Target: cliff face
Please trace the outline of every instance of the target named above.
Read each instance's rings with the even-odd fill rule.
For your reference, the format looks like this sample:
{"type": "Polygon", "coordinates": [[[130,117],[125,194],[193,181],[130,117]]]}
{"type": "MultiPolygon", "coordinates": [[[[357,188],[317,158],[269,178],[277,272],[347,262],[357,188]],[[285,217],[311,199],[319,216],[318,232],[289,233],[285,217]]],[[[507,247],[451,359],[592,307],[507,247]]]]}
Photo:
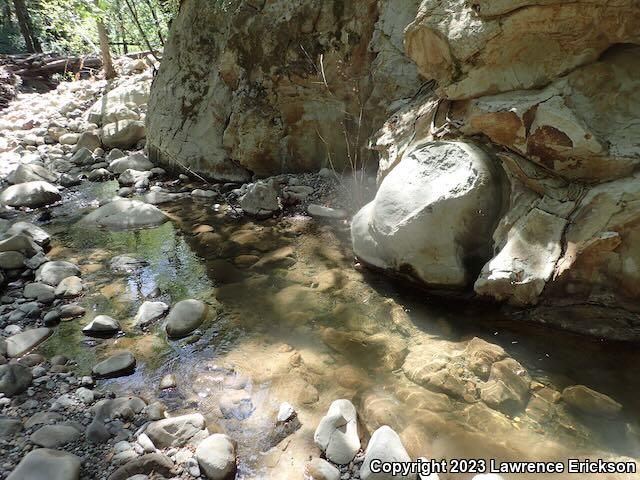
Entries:
{"type": "Polygon", "coordinates": [[[318,1],[207,2],[203,0],[186,0],[176,21],[161,70],[153,85],[148,118],[149,150],[162,162],[176,162],[220,179],[245,179],[252,173],[262,176],[286,171],[313,170],[332,162],[337,166],[362,161],[367,141],[378,157],[380,189],[374,201],[355,216],[352,228],[355,252],[364,262],[401,274],[434,288],[472,291],[477,296],[511,304],[536,319],[581,332],[623,339],[640,338],[638,291],[640,283],[640,181],[640,8],[635,0],[593,1],[528,0],[318,1]]]}
{"type": "Polygon", "coordinates": [[[316,170],[333,162],[336,170],[351,162],[361,163],[372,154],[365,148],[369,136],[382,125],[396,101],[411,97],[424,80],[419,77],[415,64],[404,55],[402,41],[404,27],[415,17],[417,1],[407,0],[390,2],[329,0],[224,1],[185,0],[174,24],[159,73],[153,86],[149,107],[148,138],[151,153],[164,163],[177,161],[199,172],[220,179],[247,179],[251,173],[266,176],[288,171],[316,170]]]}

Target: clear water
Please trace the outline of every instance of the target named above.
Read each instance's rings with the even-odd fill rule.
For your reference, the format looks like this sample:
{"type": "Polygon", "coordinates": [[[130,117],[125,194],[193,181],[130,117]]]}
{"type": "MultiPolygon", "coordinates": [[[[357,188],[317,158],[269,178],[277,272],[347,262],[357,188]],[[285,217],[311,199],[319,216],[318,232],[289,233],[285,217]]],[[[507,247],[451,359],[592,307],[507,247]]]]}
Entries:
{"type": "MultiPolygon", "coordinates": [[[[88,291],[79,301],[88,311],[86,318],[63,323],[42,348],[48,353],[64,353],[77,359],[84,374],[108,353],[124,348],[134,351],[139,363],[134,375],[106,381],[111,387],[165,402],[174,413],[198,411],[207,416],[211,430],[227,431],[238,443],[241,462],[239,478],[300,478],[304,463],[313,453],[313,431],[333,399],[351,398],[367,426],[387,423],[399,431],[412,455],[517,459],[565,459],[569,456],[607,457],[640,456],[640,441],[627,431],[637,428],[640,409],[640,380],[635,367],[640,364],[640,349],[633,345],[610,344],[524,324],[505,317],[494,307],[435,298],[354,267],[345,225],[325,225],[301,216],[257,222],[236,218],[229,212],[218,212],[206,201],[186,200],[160,205],[174,220],[155,229],[119,232],[80,228],[74,223],[95,199],[104,200],[115,194],[116,182],[84,186],[53,211],[54,217],[45,227],[56,236],[50,258],[73,260],[81,266],[88,291]],[[614,420],[572,415],[539,424],[524,415],[501,422],[478,414],[461,401],[440,412],[408,407],[396,393],[409,382],[388,357],[388,349],[398,344],[410,347],[416,342],[460,341],[475,336],[499,345],[528,369],[533,379],[561,391],[567,385],[583,384],[612,396],[625,406],[621,417],[614,420]],[[132,319],[139,305],[157,286],[162,293],[160,299],[170,304],[185,298],[199,298],[211,305],[209,318],[193,338],[168,342],[160,320],[147,334],[132,329],[132,319]],[[274,414],[283,400],[295,405],[302,428],[279,446],[273,435],[274,414]],[[125,333],[116,339],[88,340],[80,329],[97,314],[109,314],[120,321],[125,333]],[[126,253],[149,262],[132,274],[116,275],[107,267],[112,256],[126,253]],[[179,388],[160,392],[157,383],[165,373],[175,373],[179,388]],[[264,266],[242,266],[248,255],[263,258],[264,266]]],[[[471,478],[452,475],[441,478],[471,478]]],[[[592,478],[634,478],[597,476],[592,478]]]]}

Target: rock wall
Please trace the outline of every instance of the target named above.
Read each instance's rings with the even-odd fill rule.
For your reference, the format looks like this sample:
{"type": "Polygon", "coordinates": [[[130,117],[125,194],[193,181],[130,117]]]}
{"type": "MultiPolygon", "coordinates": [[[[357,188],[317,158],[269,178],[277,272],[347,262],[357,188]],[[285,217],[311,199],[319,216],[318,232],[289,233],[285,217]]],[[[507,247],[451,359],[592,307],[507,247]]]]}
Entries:
{"type": "Polygon", "coordinates": [[[246,180],[253,174],[264,176],[293,171],[309,171],[332,165],[339,170],[346,165],[361,164],[372,156],[366,147],[369,136],[383,124],[397,101],[413,96],[422,82],[415,66],[404,54],[402,42],[404,28],[415,16],[418,1],[414,0],[375,1],[313,0],[236,0],[221,2],[202,0],[184,0],[174,23],[161,67],[152,87],[147,126],[147,138],[152,157],[165,164],[177,163],[205,175],[223,180],[246,180]]]}
{"type": "Polygon", "coordinates": [[[355,253],[363,262],[410,278],[431,288],[455,290],[513,306],[530,318],[586,333],[621,339],[640,339],[640,304],[637,300],[640,271],[638,166],[640,162],[640,11],[637,0],[613,0],[608,2],[547,0],[271,0],[213,2],[185,0],[175,21],[160,71],[152,86],[146,133],[151,157],[164,164],[175,164],[218,179],[244,181],[252,177],[362,163],[372,155],[377,156],[379,189],[375,199],[354,217],[352,232],[355,253]]]}
{"type": "MultiPolygon", "coordinates": [[[[445,286],[513,306],[524,317],[575,331],[622,340],[640,339],[640,309],[637,288],[640,269],[639,228],[638,163],[640,159],[640,37],[640,9],[635,1],[596,2],[451,0],[447,1],[423,1],[413,22],[404,31],[404,46],[423,76],[437,80],[436,94],[417,97],[397,111],[374,137],[374,148],[380,152],[379,189],[375,199],[354,218],[352,233],[356,254],[366,263],[409,276],[431,288],[442,288],[442,282],[416,272],[416,266],[427,264],[446,265],[461,258],[469,225],[478,236],[478,251],[488,252],[479,271],[465,264],[467,283],[452,278],[445,286]],[[420,251],[420,257],[389,256],[377,240],[380,235],[379,220],[410,205],[403,196],[389,194],[389,185],[415,182],[415,175],[398,176],[419,155],[427,159],[437,151],[443,139],[461,146],[472,144],[484,149],[505,176],[493,176],[482,194],[501,199],[502,208],[489,210],[473,196],[443,219],[437,227],[423,228],[409,252],[420,251]],[[488,236],[476,224],[487,213],[496,217],[496,226],[488,236]],[[458,213],[476,207],[476,223],[464,222],[458,213]],[[448,252],[434,247],[452,232],[456,233],[448,252]],[[387,212],[379,212],[379,205],[386,205],[387,212]]],[[[461,162],[456,184],[445,183],[440,172],[423,178],[421,211],[433,212],[473,184],[478,170],[461,162]],[[441,189],[439,198],[431,199],[427,193],[434,188],[441,189]]],[[[406,216],[402,230],[414,229],[425,221],[406,216]]]]}

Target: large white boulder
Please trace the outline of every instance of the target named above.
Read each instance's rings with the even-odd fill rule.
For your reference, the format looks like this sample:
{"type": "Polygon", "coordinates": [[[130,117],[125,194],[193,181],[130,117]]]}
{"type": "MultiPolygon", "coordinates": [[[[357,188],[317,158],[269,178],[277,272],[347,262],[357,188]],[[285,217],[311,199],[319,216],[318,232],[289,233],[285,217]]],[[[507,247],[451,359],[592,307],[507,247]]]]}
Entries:
{"type": "Polygon", "coordinates": [[[133,147],[142,139],[146,136],[145,126],[143,122],[138,120],[123,120],[107,124],[101,129],[101,139],[104,146],[108,149],[118,148],[129,149],[133,147]]]}
{"type": "Polygon", "coordinates": [[[462,288],[468,284],[479,265],[490,257],[491,235],[497,223],[501,207],[501,186],[492,160],[483,150],[471,143],[457,142],[427,142],[406,154],[401,162],[382,182],[374,200],[359,211],[352,221],[352,237],[355,254],[366,263],[403,274],[431,286],[462,288]]]}
{"type": "Polygon", "coordinates": [[[55,182],[58,178],[57,175],[44,167],[34,164],[24,164],[21,165],[7,177],[7,181],[12,184],[18,184],[35,181],[55,182]]]}
{"type": "Polygon", "coordinates": [[[124,120],[138,119],[139,117],[134,111],[148,102],[151,81],[145,76],[134,77],[134,81],[128,82],[115,88],[107,93],[90,108],[88,112],[88,121],[101,125],[124,120]]]}

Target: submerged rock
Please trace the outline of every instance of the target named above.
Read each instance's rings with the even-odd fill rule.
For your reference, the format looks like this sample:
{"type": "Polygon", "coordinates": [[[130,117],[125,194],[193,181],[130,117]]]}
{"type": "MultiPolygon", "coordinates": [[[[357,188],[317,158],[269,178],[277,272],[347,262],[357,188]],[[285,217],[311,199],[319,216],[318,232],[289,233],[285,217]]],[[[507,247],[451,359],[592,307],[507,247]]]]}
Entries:
{"type": "Polygon", "coordinates": [[[99,363],[94,366],[92,371],[94,376],[100,378],[108,378],[129,375],[135,370],[136,362],[134,355],[130,351],[125,351],[114,355],[99,363]]]}
{"type": "Polygon", "coordinates": [[[196,299],[182,300],[172,307],[167,317],[166,324],[166,332],[170,338],[181,338],[185,337],[198,328],[202,323],[206,317],[207,311],[207,305],[196,299]]]}
{"type": "Polygon", "coordinates": [[[622,405],[608,396],[582,385],[576,385],[565,388],[562,394],[562,400],[572,407],[584,413],[607,417],[613,417],[620,413],[622,409],[622,405]]]}

